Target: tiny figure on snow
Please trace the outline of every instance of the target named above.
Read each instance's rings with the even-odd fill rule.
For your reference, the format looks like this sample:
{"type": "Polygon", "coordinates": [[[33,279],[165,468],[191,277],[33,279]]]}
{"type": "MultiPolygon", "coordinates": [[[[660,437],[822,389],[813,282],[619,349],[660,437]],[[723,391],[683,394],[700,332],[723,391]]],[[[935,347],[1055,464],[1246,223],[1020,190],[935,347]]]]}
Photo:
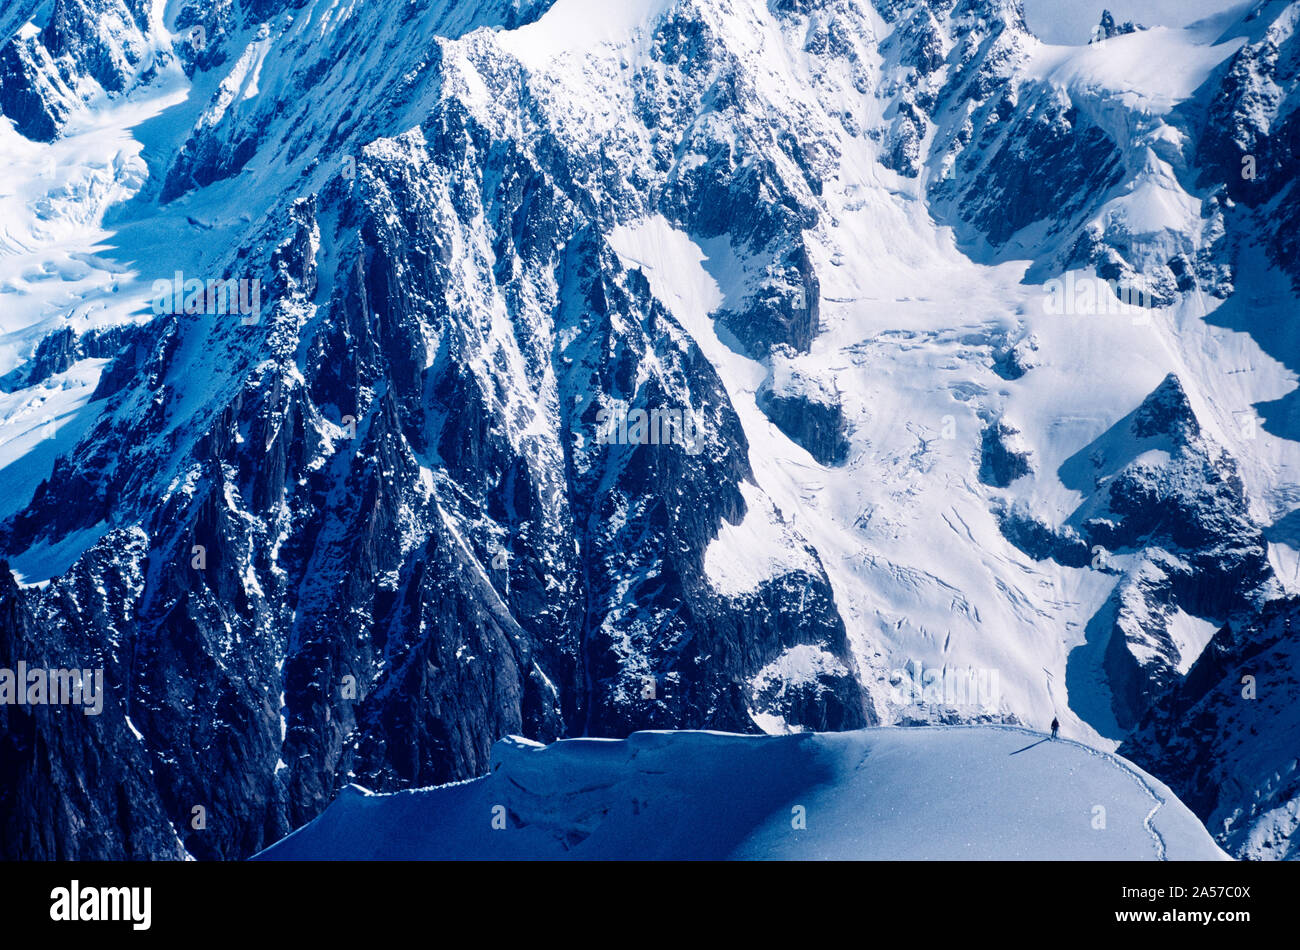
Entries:
{"type": "Polygon", "coordinates": [[[1058,733],[1060,724],[1058,719],[1054,717],[1051,724],[1051,738],[1056,740],[1058,733]]]}

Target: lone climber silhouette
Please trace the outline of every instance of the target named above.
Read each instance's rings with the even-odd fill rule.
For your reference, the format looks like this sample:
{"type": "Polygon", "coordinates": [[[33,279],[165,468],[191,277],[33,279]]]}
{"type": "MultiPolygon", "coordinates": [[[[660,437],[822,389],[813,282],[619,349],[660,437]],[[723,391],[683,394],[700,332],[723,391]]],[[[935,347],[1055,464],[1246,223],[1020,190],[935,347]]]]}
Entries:
{"type": "Polygon", "coordinates": [[[1051,724],[1051,738],[1053,739],[1057,738],[1058,733],[1059,729],[1059,721],[1055,716],[1051,724]]]}

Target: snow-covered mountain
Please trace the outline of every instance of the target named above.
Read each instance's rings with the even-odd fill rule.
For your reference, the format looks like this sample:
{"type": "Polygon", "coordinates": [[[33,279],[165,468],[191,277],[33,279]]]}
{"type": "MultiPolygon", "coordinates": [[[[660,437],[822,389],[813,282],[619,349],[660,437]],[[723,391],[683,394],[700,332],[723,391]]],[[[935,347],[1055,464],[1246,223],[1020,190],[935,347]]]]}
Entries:
{"type": "Polygon", "coordinates": [[[545,746],[512,736],[496,744],[487,776],[443,787],[378,795],[350,785],[320,817],[258,856],[270,860],[584,859],[990,860],[1227,860],[1201,823],[1163,784],[1120,758],[1067,740],[1055,742],[1017,727],[874,729],[836,734],[754,737],[706,733],[637,732],[625,740],[573,739],[545,746]]]}
{"type": "Polygon", "coordinates": [[[0,667],[104,668],[104,715],[0,704],[0,817],[7,854],[44,857],[246,857],[308,822],[352,783],[383,792],[482,776],[499,738],[621,737],[646,728],[780,733],[926,723],[1062,723],[1066,736],[1123,754],[1168,784],[1236,857],[1296,857],[1300,790],[1291,630],[1300,565],[1300,427],[1295,418],[1297,2],[1246,3],[1178,29],[1107,17],[1081,46],[1044,44],[1013,0],[420,0],[401,5],[330,0],[29,0],[0,12],[0,210],[0,667]]]}

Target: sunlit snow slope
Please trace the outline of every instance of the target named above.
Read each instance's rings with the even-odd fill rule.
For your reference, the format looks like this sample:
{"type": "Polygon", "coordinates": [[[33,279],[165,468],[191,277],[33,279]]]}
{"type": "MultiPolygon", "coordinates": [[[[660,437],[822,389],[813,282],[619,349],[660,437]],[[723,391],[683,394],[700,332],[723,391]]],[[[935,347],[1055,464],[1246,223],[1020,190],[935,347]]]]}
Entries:
{"type": "Polygon", "coordinates": [[[321,817],[260,856],[271,859],[575,858],[580,859],[907,859],[1209,860],[1226,858],[1194,816],[1160,783],[1118,756],[1008,726],[895,729],[759,738],[713,733],[638,732],[625,740],[565,740],[548,747],[512,737],[496,744],[489,775],[466,783],[381,796],[351,786],[321,817]]]}

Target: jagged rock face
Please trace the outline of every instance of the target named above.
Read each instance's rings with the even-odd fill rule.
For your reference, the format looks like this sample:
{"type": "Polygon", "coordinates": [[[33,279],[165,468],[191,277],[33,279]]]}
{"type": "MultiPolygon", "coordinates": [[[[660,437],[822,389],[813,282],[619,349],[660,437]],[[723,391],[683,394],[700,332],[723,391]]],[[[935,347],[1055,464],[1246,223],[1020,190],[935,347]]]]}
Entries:
{"type": "MultiPolygon", "coordinates": [[[[960,181],[961,193],[955,197],[956,212],[997,246],[1003,246],[1016,232],[1038,221],[1070,221],[1086,209],[1086,196],[1104,192],[1122,180],[1118,149],[1109,136],[1051,90],[1043,89],[1027,103],[1021,93],[1007,92],[1001,100],[991,101],[969,120],[975,123],[969,144],[959,150],[953,181],[960,181]],[[1003,127],[1003,110],[1015,119],[1010,131],[1003,127]],[[1037,173],[1048,166],[1056,171],[1051,177],[1037,173]]],[[[935,201],[946,202],[954,186],[947,183],[936,186],[935,201]]]]}
{"type": "Polygon", "coordinates": [[[24,41],[15,37],[0,47],[0,110],[11,119],[19,133],[38,141],[52,141],[59,127],[69,113],[69,109],[56,93],[57,87],[49,75],[52,71],[48,55],[33,37],[24,41]]]}
{"type": "Polygon", "coordinates": [[[1300,9],[1293,3],[1281,8],[1273,19],[1253,14],[1256,31],[1224,68],[1223,78],[1206,112],[1197,150],[1203,183],[1221,183],[1227,198],[1246,206],[1237,226],[1241,233],[1257,239],[1276,266],[1288,272],[1296,286],[1300,286],[1300,268],[1296,242],[1297,202],[1295,167],[1300,160],[1300,123],[1286,93],[1300,69],[1300,9]]]}
{"type": "MultiPolygon", "coordinates": [[[[79,860],[181,858],[186,853],[171,823],[148,749],[132,735],[119,694],[105,694],[103,710],[96,716],[71,705],[0,705],[0,819],[7,858],[47,855],[79,860]]],[[[32,668],[104,670],[107,676],[120,675],[131,663],[119,637],[131,605],[114,605],[119,612],[109,613],[101,591],[110,589],[120,593],[135,589],[140,581],[133,562],[115,562],[104,574],[82,568],[63,583],[56,608],[32,613],[12,579],[7,562],[0,562],[0,668],[13,672],[21,661],[32,668]]],[[[123,548],[140,547],[138,534],[118,538],[123,548]]]]}
{"type": "Polygon", "coordinates": [[[43,338],[29,361],[0,379],[0,390],[11,392],[39,384],[73,367],[78,361],[86,359],[111,359],[117,357],[127,346],[148,338],[149,334],[142,328],[130,325],[93,329],[79,334],[70,327],[64,327],[43,338]]]}
{"type": "Polygon", "coordinates": [[[1087,541],[1068,525],[1056,529],[1044,523],[1027,512],[1013,508],[1004,507],[995,508],[1000,530],[1012,544],[1035,560],[1052,560],[1067,566],[1081,568],[1089,565],[1092,555],[1087,541]]]}
{"type": "Polygon", "coordinates": [[[1093,705],[1091,723],[1104,733],[1130,730],[1177,685],[1204,643],[1177,643],[1181,618],[1249,618],[1280,592],[1260,526],[1251,517],[1235,459],[1203,432],[1178,377],[1171,374],[1136,410],[1062,466],[1061,481],[1084,495],[1084,501],[1057,532],[1021,512],[1002,512],[1003,534],[1030,556],[1120,574],[1118,585],[1090,625],[1090,639],[1071,656],[1071,692],[1093,692],[1101,682],[1109,695],[1105,710],[1093,705]]]}
{"type": "Polygon", "coordinates": [[[1103,10],[1102,16],[1098,25],[1094,30],[1090,43],[1100,42],[1113,37],[1131,34],[1144,27],[1131,21],[1126,21],[1121,24],[1116,21],[1110,10],[1103,10]]]}
{"type": "Polygon", "coordinates": [[[1018,429],[1001,419],[986,426],[982,433],[981,444],[980,477],[983,482],[996,487],[1005,488],[1018,478],[1031,473],[1030,454],[1017,444],[1018,429]]]}
{"type": "Polygon", "coordinates": [[[1006,337],[994,348],[993,370],[1000,378],[1010,381],[1018,380],[1038,364],[1037,352],[1039,344],[1037,338],[1031,334],[1014,341],[1006,337]]]}
{"type": "Polygon", "coordinates": [[[832,466],[843,464],[848,458],[850,447],[841,396],[814,375],[799,368],[793,348],[782,344],[772,352],[767,376],[757,393],[757,405],[779,428],[823,465],[832,466]]]}
{"type": "MultiPolygon", "coordinates": [[[[128,567],[131,575],[91,593],[88,609],[116,616],[115,650],[131,659],[106,669],[109,692],[132,719],[106,711],[100,726],[140,762],[156,809],[124,817],[72,808],[40,844],[23,840],[25,856],[69,857],[74,826],[116,821],[135,849],[108,837],[101,856],[164,855],[180,848],[200,858],[244,857],[313,817],[351,780],[390,790],[480,775],[496,738],[517,733],[544,740],[576,734],[621,735],[649,726],[757,731],[756,715],[797,728],[850,729],[871,721],[830,585],[814,555],[803,570],[774,575],[748,593],[718,594],[705,577],[704,554],[724,519],[738,525],[750,515],[739,485],[751,478],[745,436],[714,370],[637,271],[627,271],[593,221],[583,156],[566,156],[544,113],[531,140],[483,123],[448,90],[419,128],[365,145],[350,176],[336,175],[321,195],[295,202],[268,241],[239,248],[225,271],[261,275],[268,300],[259,324],[202,314],[169,316],[122,348],[97,389],[107,408],[76,459],[65,458],[20,517],[5,527],[5,546],[19,548],[111,520],[128,525],[85,553],[74,570],[38,593],[10,591],[15,614],[28,609],[53,628],[73,622],[61,611],[78,576],[128,567]],[[614,405],[698,416],[702,444],[600,444],[597,413],[614,405]],[[791,653],[812,659],[789,676],[782,665],[791,653]],[[159,484],[165,458],[176,459],[177,479],[159,484]],[[340,249],[328,270],[321,270],[321,244],[340,249]],[[61,500],[70,483],[80,503],[61,500]]],[[[9,813],[32,812],[40,762],[26,746],[8,761],[18,784],[9,813]]],[[[31,373],[53,374],[85,345],[66,334],[51,339],[31,373]]],[[[783,240],[778,217],[750,238],[761,249],[783,240]]],[[[511,89],[519,75],[484,72],[511,89]]]]}
{"type": "MultiPolygon", "coordinates": [[[[99,327],[82,307],[33,326],[0,391],[38,408],[94,361],[76,429],[0,526],[0,550],[13,564],[57,563],[39,576],[0,570],[0,662],[104,667],[104,714],[0,706],[0,811],[6,855],[242,858],[313,818],[349,782],[387,791],[480,775],[498,737],[620,736],[645,727],[782,731],[930,721],[882,696],[889,673],[923,657],[1058,677],[1075,718],[1175,785],[1238,854],[1294,854],[1294,766],[1260,749],[1229,701],[1238,670],[1265,656],[1271,703],[1296,694],[1261,510],[1286,503],[1275,446],[1252,458],[1222,432],[1243,397],[1190,357],[1203,338],[1163,336],[1122,401],[1094,400],[1114,340],[1040,319],[1032,286],[1076,268],[1141,295],[1158,320],[1180,306],[1177,331],[1200,328],[1204,305],[1233,304],[1239,252],[1259,227],[1279,268],[1293,273],[1294,5],[1247,18],[1248,42],[1216,68],[1184,109],[1149,108],[1103,80],[1060,81],[1012,0],[683,0],[602,10],[600,44],[543,57],[550,0],[334,6],[309,0],[183,1],[158,24],[144,0],[60,0],[0,46],[0,110],[31,140],[75,134],[89,103],[134,104],[155,85],[205,90],[148,128],[147,183],[124,191],[114,227],[165,221],[160,240],[198,248],[204,277],[258,281],[261,309],[252,316],[139,310],[99,327]],[[1188,220],[1150,222],[1131,197],[1154,187],[1188,220]],[[1191,709],[1223,760],[1192,754],[1191,709]],[[1258,179],[1240,179],[1245,155],[1258,159],[1258,179]],[[687,251],[656,257],[678,237],[687,251]]],[[[1038,694],[1005,676],[1014,697],[991,711],[941,708],[939,721],[1034,721],[1038,694]]],[[[1144,37],[1105,17],[1089,56],[1144,37]]]]}
{"type": "Polygon", "coordinates": [[[142,34],[148,30],[146,4],[141,0],[56,0],[40,39],[50,56],[56,59],[67,58],[108,92],[121,92],[146,53],[142,34]]]}
{"type": "Polygon", "coordinates": [[[1252,42],[1247,42],[1224,67],[1225,75],[1205,119],[1205,128],[1199,140],[1198,155],[1206,180],[1224,183],[1232,199],[1256,206],[1293,185],[1290,170],[1295,167],[1295,117],[1284,105],[1286,84],[1295,76],[1300,48],[1296,35],[1297,13],[1293,5],[1271,23],[1260,17],[1261,35],[1252,42]],[[1253,166],[1253,174],[1242,173],[1249,166],[1253,166]]]}
{"type": "Polygon", "coordinates": [[[137,82],[148,82],[160,64],[154,57],[168,55],[162,50],[155,50],[149,40],[148,4],[140,0],[54,0],[42,31],[8,37],[0,52],[0,112],[9,117],[20,134],[38,141],[52,141],[78,103],[96,93],[121,93],[137,82]]]}
{"type": "Polygon", "coordinates": [[[1189,609],[1198,616],[1226,616],[1244,606],[1257,605],[1270,591],[1271,575],[1262,531],[1250,515],[1235,459],[1203,433],[1177,377],[1171,375],[1128,419],[1068,463],[1067,483],[1085,477],[1085,452],[1096,492],[1094,504],[1081,507],[1072,518],[1084,538],[1110,552],[1159,545],[1180,553],[1197,579],[1184,593],[1189,609]],[[1123,434],[1123,444],[1113,437],[1123,434]]]}
{"type": "MultiPolygon", "coordinates": [[[[1233,123],[1226,114],[1204,126],[1204,136],[1194,140],[1183,132],[1183,119],[1132,111],[1118,103],[1115,91],[1047,81],[1033,65],[1038,51],[1018,2],[883,4],[885,16],[899,16],[897,27],[879,47],[886,60],[914,73],[914,81],[882,87],[876,94],[889,103],[884,115],[889,127],[872,131],[888,147],[882,163],[911,179],[928,170],[927,198],[940,219],[957,227],[962,243],[998,259],[1033,258],[1027,278],[1041,282],[1069,268],[1091,268],[1149,307],[1168,307],[1194,288],[1223,299],[1232,292],[1232,267],[1225,263],[1223,208],[1220,199],[1206,198],[1203,226],[1173,241],[1163,229],[1144,230],[1141,219],[1107,207],[1107,198],[1133,192],[1135,183],[1151,177],[1175,181],[1178,171],[1202,159],[1220,175],[1227,162],[1192,154],[1233,123]]],[[[1108,12],[1092,35],[1094,44],[1122,38],[1145,29],[1130,22],[1117,24],[1108,12]]],[[[1221,96],[1237,97],[1226,81],[1221,96]]],[[[1240,178],[1240,161],[1231,173],[1240,178]]]]}
{"type": "Polygon", "coordinates": [[[1300,623],[1300,605],[1292,598],[1267,604],[1254,619],[1221,629],[1166,702],[1151,710],[1122,750],[1134,754],[1141,765],[1160,769],[1182,800],[1205,821],[1210,831],[1233,853],[1252,860],[1293,860],[1298,857],[1295,836],[1300,820],[1295,801],[1300,788],[1300,763],[1297,759],[1296,735],[1300,735],[1300,714],[1294,701],[1300,645],[1292,625],[1300,623]],[[1258,790],[1247,801],[1232,792],[1240,786],[1258,790]]]}

